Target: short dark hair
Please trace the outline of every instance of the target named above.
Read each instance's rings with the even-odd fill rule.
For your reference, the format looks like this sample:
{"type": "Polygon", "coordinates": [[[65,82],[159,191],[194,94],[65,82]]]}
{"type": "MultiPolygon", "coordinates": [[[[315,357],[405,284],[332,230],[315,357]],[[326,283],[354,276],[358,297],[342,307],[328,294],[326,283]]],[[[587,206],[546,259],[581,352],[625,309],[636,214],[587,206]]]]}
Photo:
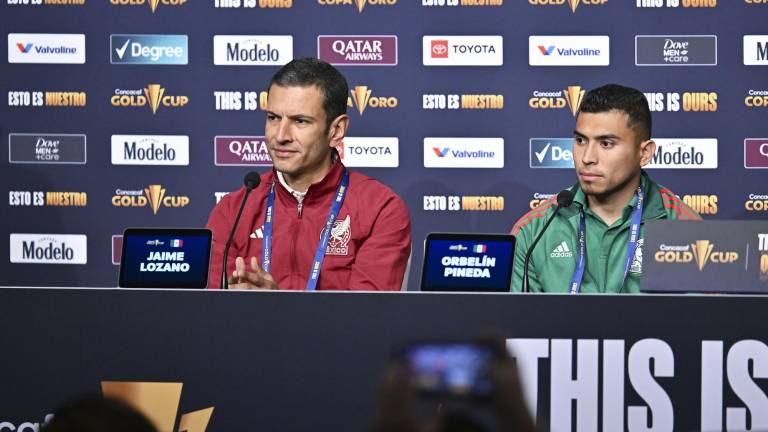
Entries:
{"type": "Polygon", "coordinates": [[[601,113],[615,110],[627,113],[629,117],[628,127],[634,129],[641,142],[651,138],[652,128],[652,121],[649,106],[646,98],[643,93],[636,89],[615,84],[608,84],[591,90],[584,97],[579,108],[579,113],[601,113]]]}
{"type": "Polygon", "coordinates": [[[282,67],[272,78],[269,84],[269,90],[274,85],[285,87],[301,87],[316,86],[323,92],[323,107],[327,117],[326,124],[326,130],[335,118],[347,112],[347,101],[349,89],[346,79],[339,71],[328,63],[314,58],[299,58],[293,60],[282,67]]]}

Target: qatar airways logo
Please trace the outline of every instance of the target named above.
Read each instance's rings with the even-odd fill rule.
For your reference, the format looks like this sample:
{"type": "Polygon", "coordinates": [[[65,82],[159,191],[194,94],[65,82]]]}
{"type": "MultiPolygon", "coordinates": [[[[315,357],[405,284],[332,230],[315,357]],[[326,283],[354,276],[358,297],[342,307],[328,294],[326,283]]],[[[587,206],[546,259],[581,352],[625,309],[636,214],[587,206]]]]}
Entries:
{"type": "Polygon", "coordinates": [[[423,46],[423,66],[503,66],[503,36],[423,36],[422,42],[423,46]]]}
{"type": "Polygon", "coordinates": [[[393,35],[369,36],[356,36],[346,35],[342,36],[320,35],[317,40],[318,48],[318,58],[334,65],[386,66],[394,66],[398,64],[398,37],[393,35]]]}
{"type": "Polygon", "coordinates": [[[215,165],[220,166],[272,166],[272,161],[268,152],[268,147],[264,136],[217,136],[214,138],[215,152],[215,165]]]}

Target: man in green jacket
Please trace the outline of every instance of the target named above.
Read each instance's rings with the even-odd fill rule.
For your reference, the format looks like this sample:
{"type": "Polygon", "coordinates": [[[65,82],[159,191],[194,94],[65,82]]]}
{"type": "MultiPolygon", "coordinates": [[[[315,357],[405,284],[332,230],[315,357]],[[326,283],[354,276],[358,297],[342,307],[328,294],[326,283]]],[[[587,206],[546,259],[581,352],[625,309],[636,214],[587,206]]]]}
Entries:
{"type": "MultiPolygon", "coordinates": [[[[647,101],[639,90],[610,84],[592,90],[586,94],[580,106],[574,133],[573,156],[578,182],[570,189],[574,196],[572,206],[561,209],[534,249],[528,267],[528,290],[532,292],[581,293],[639,293],[639,280],[642,269],[643,221],[658,219],[701,220],[700,216],[669,190],[652,181],[642,169],[653,157],[656,145],[651,138],[652,121],[647,101]]],[[[523,291],[525,255],[533,241],[558,206],[554,196],[526,214],[515,223],[511,232],[517,239],[512,286],[513,291],[523,291]]]]}

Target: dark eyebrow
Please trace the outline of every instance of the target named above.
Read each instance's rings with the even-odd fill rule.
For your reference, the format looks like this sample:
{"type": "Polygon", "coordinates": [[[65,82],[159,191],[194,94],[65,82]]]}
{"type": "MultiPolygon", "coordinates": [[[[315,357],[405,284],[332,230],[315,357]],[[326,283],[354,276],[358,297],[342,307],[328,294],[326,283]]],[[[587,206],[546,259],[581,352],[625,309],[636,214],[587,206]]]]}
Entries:
{"type": "Polygon", "coordinates": [[[598,140],[617,140],[620,138],[616,135],[612,134],[608,134],[604,135],[601,135],[595,138],[598,140]]]}
{"type": "Polygon", "coordinates": [[[303,120],[313,121],[317,120],[313,117],[308,115],[302,114],[298,114],[294,115],[288,116],[289,119],[294,120],[303,120]]]}
{"type": "MultiPolygon", "coordinates": [[[[612,134],[607,134],[605,135],[601,135],[594,138],[597,140],[607,140],[614,139],[612,140],[617,140],[620,138],[616,135],[612,134]]],[[[584,138],[588,138],[587,136],[575,130],[574,130],[573,134],[575,135],[573,136],[584,138]]]]}

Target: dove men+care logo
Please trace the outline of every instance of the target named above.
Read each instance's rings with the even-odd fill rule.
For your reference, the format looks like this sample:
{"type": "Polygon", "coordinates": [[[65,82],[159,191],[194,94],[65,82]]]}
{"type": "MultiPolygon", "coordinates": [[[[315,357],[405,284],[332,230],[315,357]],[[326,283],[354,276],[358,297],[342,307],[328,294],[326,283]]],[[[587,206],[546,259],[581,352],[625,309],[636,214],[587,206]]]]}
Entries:
{"type": "Polygon", "coordinates": [[[717,66],[717,35],[636,35],[635,40],[635,66],[717,66]]]}
{"type": "Polygon", "coordinates": [[[130,34],[112,34],[110,38],[110,64],[124,65],[188,65],[188,35],[152,35],[130,34]]]}

